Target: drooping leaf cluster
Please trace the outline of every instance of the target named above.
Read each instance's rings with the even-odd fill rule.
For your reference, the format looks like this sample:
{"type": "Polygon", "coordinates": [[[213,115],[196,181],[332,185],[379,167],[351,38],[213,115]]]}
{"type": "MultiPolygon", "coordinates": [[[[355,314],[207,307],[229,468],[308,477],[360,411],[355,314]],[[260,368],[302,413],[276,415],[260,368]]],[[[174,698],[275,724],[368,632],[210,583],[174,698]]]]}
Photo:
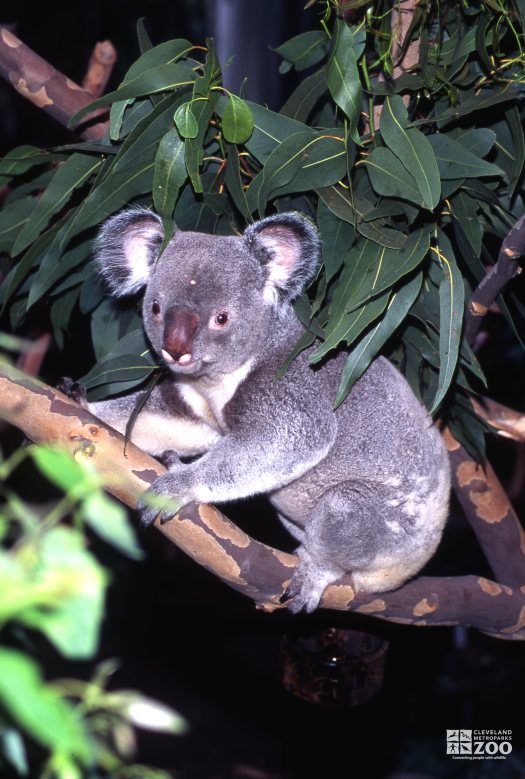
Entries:
{"type": "Polygon", "coordinates": [[[53,448],[33,446],[17,450],[7,461],[0,456],[0,593],[0,775],[54,779],[80,779],[87,776],[114,777],[132,773],[153,779],[167,779],[166,771],[132,765],[135,726],[173,733],[182,733],[186,724],[174,711],[134,690],[106,690],[107,685],[118,664],[112,661],[100,664],[89,682],[73,678],[53,682],[46,681],[53,652],[63,657],[62,662],[95,660],[103,621],[106,590],[111,577],[94,552],[93,534],[135,560],[143,554],[124,508],[105,493],[100,476],[85,463],[73,460],[67,452],[53,448]],[[31,458],[41,474],[60,491],[61,499],[44,507],[23,500],[11,478],[20,464],[31,458]]]}
{"type": "MultiPolygon", "coordinates": [[[[1,182],[11,188],[0,217],[1,268],[0,305],[12,328],[21,327],[35,305],[44,303],[59,347],[72,335],[78,317],[89,317],[95,364],[83,378],[94,399],[143,384],[157,368],[143,336],[136,305],[117,310],[97,281],[90,258],[95,226],[129,203],[152,205],[162,217],[168,238],[175,222],[180,229],[224,234],[241,233],[248,222],[276,211],[297,209],[317,222],[323,242],[323,264],[310,298],[298,300],[297,311],[307,330],[294,351],[315,344],[311,359],[317,365],[339,348],[348,352],[336,402],[342,402],[354,382],[381,350],[397,363],[430,410],[444,409],[453,431],[473,450],[482,451],[482,428],[470,408],[467,393],[482,388],[483,372],[461,333],[465,300],[484,274],[512,223],[523,211],[522,169],[525,156],[521,96],[525,65],[522,35],[525,7],[519,0],[506,3],[450,2],[417,4],[401,57],[410,42],[419,42],[419,63],[406,72],[393,60],[392,3],[388,0],[345,2],[318,0],[325,13],[319,29],[303,33],[277,48],[283,71],[295,69],[301,81],[278,113],[225,91],[212,39],[199,48],[182,39],[151,46],[143,27],[139,25],[140,56],[117,89],[94,102],[89,109],[111,106],[107,140],[44,152],[31,146],[16,149],[0,162],[1,182]]],[[[525,312],[511,294],[499,302],[503,314],[519,336],[525,312]]]]}

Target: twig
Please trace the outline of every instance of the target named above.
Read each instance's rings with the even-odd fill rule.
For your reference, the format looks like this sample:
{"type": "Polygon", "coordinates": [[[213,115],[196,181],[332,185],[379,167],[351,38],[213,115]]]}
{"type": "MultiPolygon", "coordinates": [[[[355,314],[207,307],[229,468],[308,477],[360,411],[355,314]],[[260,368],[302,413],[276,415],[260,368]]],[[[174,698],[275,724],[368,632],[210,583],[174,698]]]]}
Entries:
{"type": "Polygon", "coordinates": [[[82,88],[95,98],[99,97],[103,95],[115,63],[117,59],[117,53],[111,41],[107,40],[96,44],[91,55],[87,70],[82,82],[82,88]]]}

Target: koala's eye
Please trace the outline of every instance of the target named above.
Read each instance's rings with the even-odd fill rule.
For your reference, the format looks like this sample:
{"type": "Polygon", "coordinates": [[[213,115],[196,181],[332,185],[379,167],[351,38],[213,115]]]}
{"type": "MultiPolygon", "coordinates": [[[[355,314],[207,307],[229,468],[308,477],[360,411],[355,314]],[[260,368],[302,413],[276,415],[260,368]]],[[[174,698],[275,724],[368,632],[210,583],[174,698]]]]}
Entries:
{"type": "Polygon", "coordinates": [[[152,301],[151,310],[153,316],[158,317],[160,314],[161,310],[160,303],[156,300],[152,301]]]}
{"type": "Polygon", "coordinates": [[[222,328],[227,324],[229,320],[229,314],[225,311],[219,311],[215,316],[213,320],[214,327],[222,328]]]}

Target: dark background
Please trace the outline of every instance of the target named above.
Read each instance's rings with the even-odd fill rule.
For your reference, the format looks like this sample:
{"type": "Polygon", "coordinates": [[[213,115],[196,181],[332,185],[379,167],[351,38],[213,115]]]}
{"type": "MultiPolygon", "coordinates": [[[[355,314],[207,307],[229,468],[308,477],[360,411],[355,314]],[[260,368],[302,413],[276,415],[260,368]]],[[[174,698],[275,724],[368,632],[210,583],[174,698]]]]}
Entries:
{"type": "MultiPolygon", "coordinates": [[[[114,679],[115,687],[134,687],[177,708],[190,721],[190,734],[179,738],[141,734],[139,760],[172,769],[185,779],[328,779],[332,777],[383,778],[525,777],[523,644],[499,641],[461,628],[413,628],[329,613],[297,618],[281,612],[269,615],[256,612],[251,601],[224,586],[153,531],[142,535],[148,561],[140,564],[113,557],[104,546],[99,551],[114,571],[100,657],[117,657],[122,664],[114,679]],[[371,702],[352,708],[327,709],[303,702],[286,692],[282,686],[281,648],[284,635],[315,632],[332,624],[369,630],[390,642],[383,691],[371,702]],[[506,761],[455,762],[446,756],[446,728],[512,729],[514,750],[506,761]]],[[[297,33],[317,26],[317,10],[303,11],[304,0],[140,1],[115,0],[44,3],[2,2],[0,17],[31,48],[72,79],[80,83],[95,42],[110,38],[120,57],[107,89],[115,88],[139,53],[135,21],[143,16],[153,44],[180,36],[201,44],[207,35],[215,36],[221,61],[235,55],[225,74],[225,84],[236,91],[246,75],[248,97],[278,110],[295,79],[278,75],[279,58],[270,49],[297,33]]],[[[0,86],[0,153],[23,143],[52,147],[68,138],[68,132],[1,81],[0,86]]],[[[459,511],[454,509],[441,549],[426,573],[444,575],[488,572],[476,544],[459,511]]],[[[226,512],[257,537],[284,549],[289,544],[265,505],[247,503],[226,512]]],[[[513,481],[514,444],[492,447],[495,465],[508,486],[513,481]]],[[[498,377],[502,361],[511,359],[517,346],[509,340],[503,349],[485,353],[484,369],[498,377]]],[[[521,387],[499,383],[499,400],[523,406],[521,387]]],[[[62,659],[49,654],[49,671],[65,675],[62,659]]],[[[87,675],[91,669],[81,664],[70,672],[87,675]]],[[[522,493],[516,488],[514,497],[521,508],[522,493]]]]}

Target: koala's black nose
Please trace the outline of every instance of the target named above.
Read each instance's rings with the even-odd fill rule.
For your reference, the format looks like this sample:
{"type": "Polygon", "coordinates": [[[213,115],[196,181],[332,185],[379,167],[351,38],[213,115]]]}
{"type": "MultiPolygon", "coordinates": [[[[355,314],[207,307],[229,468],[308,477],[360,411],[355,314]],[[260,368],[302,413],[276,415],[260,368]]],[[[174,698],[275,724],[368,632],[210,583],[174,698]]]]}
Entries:
{"type": "Polygon", "coordinates": [[[200,321],[198,314],[188,309],[174,307],[167,310],[164,319],[163,348],[176,362],[184,355],[191,355],[192,351],[193,338],[200,321]]]}

